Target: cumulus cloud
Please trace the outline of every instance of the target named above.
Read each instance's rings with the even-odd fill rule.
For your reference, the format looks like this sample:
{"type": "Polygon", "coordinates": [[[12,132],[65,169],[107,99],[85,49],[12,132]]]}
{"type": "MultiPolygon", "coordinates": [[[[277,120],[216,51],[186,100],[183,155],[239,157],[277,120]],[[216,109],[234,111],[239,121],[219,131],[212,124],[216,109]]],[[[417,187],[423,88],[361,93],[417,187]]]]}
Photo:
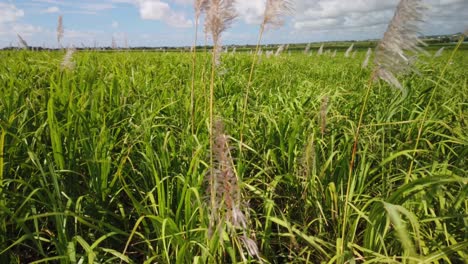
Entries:
{"type": "MultiPolygon", "coordinates": [[[[32,36],[38,33],[44,32],[44,29],[41,27],[28,24],[16,24],[12,26],[14,32],[18,32],[19,33],[23,36],[32,36]]],[[[10,33],[12,33],[11,31],[10,33]]]]}
{"type": "Polygon", "coordinates": [[[22,24],[18,24],[17,21],[25,15],[24,11],[22,9],[18,9],[15,5],[12,4],[0,3],[0,36],[5,35],[10,36],[15,34],[15,32],[19,33],[24,36],[30,35],[34,33],[43,30],[39,27],[37,27],[30,25],[22,24]]]}
{"type": "Polygon", "coordinates": [[[13,5],[12,4],[0,3],[0,24],[14,22],[19,18],[24,16],[24,11],[20,9],[18,9],[13,5]]]}
{"type": "Polygon", "coordinates": [[[265,8],[265,0],[250,0],[248,1],[238,1],[235,3],[235,7],[240,19],[244,21],[245,23],[250,24],[258,24],[262,22],[262,19],[265,8]]]}
{"type": "Polygon", "coordinates": [[[32,0],[32,2],[45,3],[58,5],[63,3],[65,1],[57,0],[32,0]]]}
{"type": "Polygon", "coordinates": [[[186,5],[193,5],[194,1],[192,0],[171,0],[174,1],[176,3],[186,5]]]}
{"type": "Polygon", "coordinates": [[[112,9],[115,7],[113,4],[107,3],[83,3],[77,6],[84,11],[92,12],[96,12],[103,11],[107,10],[112,9]]]}
{"type": "Polygon", "coordinates": [[[176,27],[184,28],[192,26],[192,21],[186,18],[184,14],[180,12],[174,11],[168,3],[158,0],[139,0],[135,3],[138,5],[141,18],[147,20],[159,20],[164,22],[171,26],[176,27]]]}
{"type": "Polygon", "coordinates": [[[18,33],[30,44],[34,44],[35,42],[29,40],[34,40],[33,37],[38,33],[44,32],[44,29],[42,27],[28,24],[21,23],[21,19],[25,16],[25,12],[21,9],[19,9],[13,4],[0,3],[0,47],[5,46],[14,45],[17,40],[16,34],[18,33]]]}
{"type": "MultiPolygon", "coordinates": [[[[356,0],[352,1],[334,0],[295,0],[296,13],[292,19],[293,26],[296,32],[328,32],[332,34],[344,34],[352,37],[351,33],[360,35],[361,38],[381,37],[393,15],[396,6],[400,0],[356,0]]],[[[465,18],[468,8],[468,1],[464,0],[429,0],[425,1],[428,7],[427,17],[422,27],[425,34],[436,33],[450,33],[454,31],[460,31],[468,25],[465,18]],[[439,27],[443,24],[443,28],[439,27]]]]}
{"type": "Polygon", "coordinates": [[[50,7],[41,11],[43,13],[59,13],[60,11],[60,10],[57,6],[54,6],[50,7]]]}

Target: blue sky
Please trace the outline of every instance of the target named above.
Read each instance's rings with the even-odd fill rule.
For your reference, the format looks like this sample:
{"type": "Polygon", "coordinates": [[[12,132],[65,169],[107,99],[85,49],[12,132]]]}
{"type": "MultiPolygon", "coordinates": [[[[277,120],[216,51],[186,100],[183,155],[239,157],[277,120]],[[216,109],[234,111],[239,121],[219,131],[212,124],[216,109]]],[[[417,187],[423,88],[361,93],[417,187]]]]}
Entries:
{"type": "MultiPolygon", "coordinates": [[[[40,46],[57,47],[56,35],[57,21],[59,15],[63,16],[65,31],[62,45],[87,46],[110,46],[113,37],[119,46],[124,46],[126,39],[129,46],[187,46],[192,44],[194,35],[193,0],[21,0],[0,0],[0,47],[12,45],[16,46],[18,42],[16,34],[20,34],[31,46],[40,46]]],[[[286,19],[286,23],[282,28],[267,31],[262,43],[288,43],[377,38],[381,38],[399,0],[291,0],[295,11],[286,19]]],[[[424,0],[428,8],[426,20],[422,26],[422,34],[433,34],[461,32],[467,29],[468,0],[424,0]]],[[[257,38],[259,21],[264,9],[264,0],[237,0],[236,5],[238,16],[230,29],[222,35],[223,44],[254,44],[257,38]]],[[[200,30],[200,44],[204,43],[202,27],[200,30]]]]}

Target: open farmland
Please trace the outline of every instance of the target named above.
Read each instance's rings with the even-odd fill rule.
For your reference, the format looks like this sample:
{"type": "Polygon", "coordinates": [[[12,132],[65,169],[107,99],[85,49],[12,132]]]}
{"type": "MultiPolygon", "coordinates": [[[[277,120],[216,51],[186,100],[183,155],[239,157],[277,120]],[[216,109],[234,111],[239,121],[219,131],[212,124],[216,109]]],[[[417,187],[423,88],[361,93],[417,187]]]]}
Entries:
{"type": "Polygon", "coordinates": [[[467,85],[468,51],[452,47],[438,57],[421,56],[418,65],[419,72],[400,77],[405,93],[381,81],[375,82],[369,92],[354,159],[353,146],[372,68],[360,68],[367,50],[360,50],[353,59],[340,52],[334,57],[329,54],[306,56],[302,52],[268,57],[261,55],[254,72],[247,109],[243,103],[253,56],[247,53],[223,54],[214,81],[214,116],[218,121],[215,146],[210,146],[209,102],[211,54],[198,51],[195,71],[193,127],[191,111],[191,53],[121,52],[78,51],[73,56],[74,68],[62,70],[61,63],[65,52],[4,51],[0,53],[0,263],[119,263],[224,263],[228,262],[315,263],[356,262],[391,263],[396,262],[461,263],[468,258],[467,145],[467,85]],[[215,163],[222,174],[226,166],[234,174],[218,183],[225,185],[224,192],[235,192],[235,202],[246,220],[239,228],[229,221],[229,202],[220,208],[220,216],[214,218],[207,179],[215,163]],[[258,256],[249,251],[248,241],[258,245],[258,256]]]}

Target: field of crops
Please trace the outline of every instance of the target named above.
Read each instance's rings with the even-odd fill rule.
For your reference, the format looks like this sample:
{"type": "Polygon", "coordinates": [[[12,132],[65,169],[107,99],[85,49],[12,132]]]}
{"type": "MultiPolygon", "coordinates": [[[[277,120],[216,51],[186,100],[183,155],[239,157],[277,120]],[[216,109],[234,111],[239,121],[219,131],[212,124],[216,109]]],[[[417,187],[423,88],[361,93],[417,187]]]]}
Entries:
{"type": "Polygon", "coordinates": [[[216,125],[210,142],[209,98],[211,67],[209,53],[197,52],[193,116],[191,99],[192,53],[78,51],[73,56],[74,67],[65,70],[60,66],[65,52],[3,51],[0,57],[0,263],[233,263],[237,262],[302,263],[464,263],[468,257],[468,137],[467,133],[468,51],[451,47],[439,57],[421,56],[417,63],[418,72],[400,77],[405,93],[381,81],[373,83],[366,98],[372,66],[361,68],[367,50],[359,50],[354,58],[346,58],[341,51],[334,58],[329,54],[306,56],[301,51],[268,57],[262,55],[255,67],[246,106],[244,102],[253,56],[247,53],[223,54],[215,75],[213,108],[216,125]],[[216,173],[218,186],[215,194],[209,178],[216,173]],[[352,155],[359,125],[359,134],[354,162],[352,155]],[[363,104],[362,124],[358,125],[363,104]],[[220,199],[215,206],[211,198],[220,199]]]}

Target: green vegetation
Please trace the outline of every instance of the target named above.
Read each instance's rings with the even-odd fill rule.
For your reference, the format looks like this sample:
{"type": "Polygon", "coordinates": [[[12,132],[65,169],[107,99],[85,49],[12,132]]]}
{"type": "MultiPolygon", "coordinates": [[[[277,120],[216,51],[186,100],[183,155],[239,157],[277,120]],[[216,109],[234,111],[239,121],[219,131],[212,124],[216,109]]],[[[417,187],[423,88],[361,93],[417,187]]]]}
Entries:
{"type": "MultiPolygon", "coordinates": [[[[246,53],[224,54],[215,81],[215,113],[224,123],[244,208],[248,206],[247,236],[255,241],[264,262],[279,263],[355,263],[462,263],[468,259],[468,152],[467,85],[468,51],[448,49],[438,58],[420,57],[419,72],[400,79],[406,90],[406,96],[381,81],[373,85],[364,114],[352,176],[348,176],[354,140],[360,112],[371,70],[360,68],[367,50],[361,48],[354,58],[344,58],[342,48],[336,56],[296,53],[260,58],[252,81],[242,138],[243,146],[239,146],[244,104],[244,94],[253,57],[246,53]],[[416,151],[415,146],[421,121],[423,128],[416,151]]],[[[117,52],[113,53],[79,52],[72,55],[77,67],[63,71],[60,65],[65,52],[2,51],[0,59],[0,263],[199,263],[260,262],[247,254],[238,230],[210,235],[211,217],[206,175],[210,173],[209,96],[211,56],[199,50],[196,61],[194,133],[192,133],[191,99],[192,55],[188,53],[117,52]]]]}

